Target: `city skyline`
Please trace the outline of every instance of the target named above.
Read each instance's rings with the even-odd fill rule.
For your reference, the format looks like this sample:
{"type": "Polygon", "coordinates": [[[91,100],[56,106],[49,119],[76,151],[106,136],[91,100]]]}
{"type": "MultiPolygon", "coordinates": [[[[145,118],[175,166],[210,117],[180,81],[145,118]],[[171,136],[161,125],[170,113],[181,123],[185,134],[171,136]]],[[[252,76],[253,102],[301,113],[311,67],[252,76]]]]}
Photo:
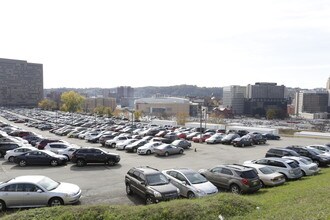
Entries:
{"type": "Polygon", "coordinates": [[[330,66],[328,62],[330,55],[330,44],[328,40],[330,36],[330,3],[321,0],[311,1],[304,0],[278,1],[269,1],[253,0],[248,2],[241,0],[226,2],[210,1],[206,2],[192,1],[168,1],[164,2],[150,1],[98,1],[97,3],[89,1],[65,1],[47,2],[39,0],[26,1],[9,1],[2,4],[3,11],[0,15],[2,21],[1,49],[0,58],[26,60],[30,62],[43,64],[44,88],[114,88],[120,86],[144,87],[149,86],[196,85],[200,87],[223,87],[233,85],[246,85],[258,82],[272,82],[289,87],[298,87],[306,89],[325,88],[330,74],[330,66]]]}

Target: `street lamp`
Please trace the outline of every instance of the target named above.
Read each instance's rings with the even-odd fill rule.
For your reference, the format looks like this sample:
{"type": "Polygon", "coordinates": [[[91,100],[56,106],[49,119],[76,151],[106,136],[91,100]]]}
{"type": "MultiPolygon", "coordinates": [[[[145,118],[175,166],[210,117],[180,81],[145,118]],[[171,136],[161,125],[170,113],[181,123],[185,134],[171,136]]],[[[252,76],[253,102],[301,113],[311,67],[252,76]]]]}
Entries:
{"type": "Polygon", "coordinates": [[[131,118],[132,128],[134,124],[134,117],[133,119],[134,115],[134,112],[136,111],[132,110],[131,110],[126,107],[125,110],[131,113],[131,118]]]}

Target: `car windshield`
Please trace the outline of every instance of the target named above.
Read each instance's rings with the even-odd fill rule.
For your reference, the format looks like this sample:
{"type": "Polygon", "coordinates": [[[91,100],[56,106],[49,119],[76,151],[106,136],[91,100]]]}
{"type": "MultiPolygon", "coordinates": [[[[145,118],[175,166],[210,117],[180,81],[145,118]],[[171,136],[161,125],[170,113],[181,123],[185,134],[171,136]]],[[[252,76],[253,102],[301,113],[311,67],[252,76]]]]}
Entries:
{"type": "Polygon", "coordinates": [[[264,174],[271,174],[275,172],[270,168],[268,167],[261,167],[263,168],[259,168],[260,172],[264,174]]]}
{"type": "Polygon", "coordinates": [[[308,165],[312,163],[312,162],[303,158],[301,158],[300,161],[302,163],[308,165]]]}
{"type": "Polygon", "coordinates": [[[313,148],[309,148],[310,152],[312,152],[312,154],[316,155],[323,154],[323,152],[317,149],[313,148]]]}
{"type": "Polygon", "coordinates": [[[45,177],[39,181],[38,184],[41,185],[41,186],[49,191],[56,189],[60,184],[60,183],[53,180],[47,177],[45,177]]]}
{"type": "Polygon", "coordinates": [[[207,182],[207,179],[200,174],[198,173],[188,173],[186,174],[185,174],[187,179],[193,184],[198,184],[207,182]]]}
{"type": "Polygon", "coordinates": [[[148,185],[152,186],[163,185],[168,184],[169,182],[169,181],[165,175],[161,173],[157,173],[155,174],[147,175],[146,178],[148,185]]]}

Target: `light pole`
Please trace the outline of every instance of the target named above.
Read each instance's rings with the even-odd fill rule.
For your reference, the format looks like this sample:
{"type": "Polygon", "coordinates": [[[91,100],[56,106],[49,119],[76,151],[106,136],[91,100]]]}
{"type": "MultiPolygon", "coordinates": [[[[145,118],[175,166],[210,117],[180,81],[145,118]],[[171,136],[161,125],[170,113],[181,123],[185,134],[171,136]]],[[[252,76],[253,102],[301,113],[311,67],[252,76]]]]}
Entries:
{"type": "Polygon", "coordinates": [[[129,112],[130,114],[131,112],[131,118],[132,128],[134,124],[134,112],[136,111],[132,110],[131,110],[127,108],[124,109],[129,112]]]}

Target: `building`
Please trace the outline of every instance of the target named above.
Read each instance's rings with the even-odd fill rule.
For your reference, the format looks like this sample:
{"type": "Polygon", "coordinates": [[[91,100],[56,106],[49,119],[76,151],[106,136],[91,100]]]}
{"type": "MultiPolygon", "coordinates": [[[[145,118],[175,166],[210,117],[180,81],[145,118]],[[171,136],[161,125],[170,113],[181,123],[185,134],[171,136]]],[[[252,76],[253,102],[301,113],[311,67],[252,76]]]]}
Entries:
{"type": "Polygon", "coordinates": [[[41,64],[29,63],[26,61],[21,60],[3,59],[0,58],[0,106],[13,107],[36,107],[43,98],[43,65],[41,64]]]}
{"type": "Polygon", "coordinates": [[[228,86],[223,88],[223,106],[224,108],[228,108],[232,110],[233,114],[238,115],[236,114],[240,115],[244,113],[244,104],[246,91],[246,87],[245,86],[241,86],[233,85],[232,86],[228,86]]]}
{"type": "Polygon", "coordinates": [[[108,98],[98,97],[95,97],[91,98],[86,98],[85,103],[85,104],[84,108],[85,112],[93,112],[96,107],[109,107],[113,110],[112,111],[116,109],[117,105],[116,103],[116,99],[114,98],[108,98]]]}
{"type": "Polygon", "coordinates": [[[133,88],[129,86],[119,86],[121,87],[117,87],[117,101],[121,106],[122,107],[133,107],[134,103],[134,88],[133,88]]]}
{"type": "Polygon", "coordinates": [[[245,114],[248,115],[265,117],[269,109],[275,110],[283,114],[283,118],[287,113],[287,99],[285,99],[286,89],[284,85],[278,86],[277,83],[261,83],[259,82],[254,85],[248,85],[246,91],[245,110],[245,114]]]}
{"type": "Polygon", "coordinates": [[[179,114],[189,116],[190,103],[189,100],[181,98],[171,97],[155,97],[151,98],[143,98],[135,100],[134,104],[135,106],[135,110],[140,111],[147,115],[160,116],[160,117],[171,116],[176,116],[179,114]]]}
{"type": "MultiPolygon", "coordinates": [[[[306,113],[315,114],[316,119],[317,118],[324,117],[324,114],[318,114],[321,113],[327,113],[328,107],[328,96],[329,96],[328,92],[324,91],[317,91],[314,90],[310,91],[301,91],[296,93],[295,102],[295,107],[296,115],[302,117],[308,114],[304,114],[302,113],[306,113]]],[[[314,118],[314,116],[309,115],[308,118],[314,118]]]]}

